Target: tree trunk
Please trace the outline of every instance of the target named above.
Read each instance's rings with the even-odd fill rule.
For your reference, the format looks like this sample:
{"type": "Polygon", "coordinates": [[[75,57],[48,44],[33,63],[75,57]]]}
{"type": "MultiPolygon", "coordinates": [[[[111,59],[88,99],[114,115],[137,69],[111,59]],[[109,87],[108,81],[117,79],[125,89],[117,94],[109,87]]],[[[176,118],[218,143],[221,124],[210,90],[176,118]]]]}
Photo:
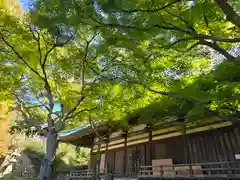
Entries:
{"type": "Polygon", "coordinates": [[[50,180],[51,178],[53,167],[53,162],[55,157],[56,151],[58,145],[57,136],[57,132],[54,130],[50,131],[49,131],[47,135],[46,151],[46,155],[41,165],[40,171],[38,176],[38,180],[50,180]]]}

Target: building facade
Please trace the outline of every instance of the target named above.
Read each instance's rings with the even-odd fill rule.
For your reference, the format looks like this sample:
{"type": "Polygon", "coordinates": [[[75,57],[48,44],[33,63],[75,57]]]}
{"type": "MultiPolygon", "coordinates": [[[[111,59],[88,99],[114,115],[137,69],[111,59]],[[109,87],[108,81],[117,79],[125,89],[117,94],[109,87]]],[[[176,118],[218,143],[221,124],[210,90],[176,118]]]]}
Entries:
{"type": "Polygon", "coordinates": [[[157,129],[150,129],[145,126],[147,125],[139,125],[134,127],[126,133],[120,131],[111,133],[108,137],[103,138],[97,137],[85,128],[81,135],[79,131],[78,131],[68,136],[62,136],[62,141],[72,142],[83,146],[91,147],[91,160],[88,168],[92,170],[96,173],[101,173],[105,169],[113,173],[115,178],[137,178],[141,166],[148,166],[169,165],[174,166],[180,164],[212,163],[223,162],[234,162],[239,158],[240,150],[240,133],[239,128],[235,127],[229,122],[215,122],[199,126],[190,126],[183,132],[179,125],[173,124],[157,129]]]}

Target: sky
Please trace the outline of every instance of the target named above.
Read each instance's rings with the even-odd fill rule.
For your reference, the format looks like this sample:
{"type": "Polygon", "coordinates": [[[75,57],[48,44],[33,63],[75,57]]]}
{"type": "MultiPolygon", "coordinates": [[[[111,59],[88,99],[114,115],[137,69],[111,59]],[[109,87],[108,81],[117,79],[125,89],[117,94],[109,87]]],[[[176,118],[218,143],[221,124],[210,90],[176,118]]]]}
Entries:
{"type": "Polygon", "coordinates": [[[54,104],[54,106],[53,111],[56,112],[60,111],[61,109],[61,108],[60,104],[54,104]]]}
{"type": "Polygon", "coordinates": [[[29,4],[33,2],[33,0],[20,0],[20,2],[22,5],[24,9],[28,9],[29,5],[29,4]]]}

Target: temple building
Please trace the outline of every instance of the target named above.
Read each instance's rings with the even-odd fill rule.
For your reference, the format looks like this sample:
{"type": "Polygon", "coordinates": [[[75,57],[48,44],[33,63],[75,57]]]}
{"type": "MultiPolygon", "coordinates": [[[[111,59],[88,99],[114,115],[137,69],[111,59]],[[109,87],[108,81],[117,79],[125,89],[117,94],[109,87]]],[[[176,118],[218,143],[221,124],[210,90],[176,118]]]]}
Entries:
{"type": "Polygon", "coordinates": [[[107,125],[102,125],[98,127],[98,134],[93,130],[91,126],[87,123],[80,127],[72,130],[60,132],[59,136],[61,141],[70,143],[84,147],[91,148],[91,159],[89,163],[89,168],[92,172],[92,177],[105,172],[111,172],[115,179],[133,179],[149,177],[163,177],[167,176],[174,177],[185,176],[183,177],[198,176],[204,177],[207,175],[214,178],[216,174],[228,177],[229,172],[224,171],[225,168],[233,168],[230,174],[240,174],[238,160],[240,157],[240,132],[238,128],[230,122],[217,120],[211,121],[206,121],[200,125],[198,124],[187,124],[184,129],[181,124],[175,119],[150,127],[144,124],[135,125],[128,129],[128,131],[118,130],[109,132],[110,127],[107,125]]]}

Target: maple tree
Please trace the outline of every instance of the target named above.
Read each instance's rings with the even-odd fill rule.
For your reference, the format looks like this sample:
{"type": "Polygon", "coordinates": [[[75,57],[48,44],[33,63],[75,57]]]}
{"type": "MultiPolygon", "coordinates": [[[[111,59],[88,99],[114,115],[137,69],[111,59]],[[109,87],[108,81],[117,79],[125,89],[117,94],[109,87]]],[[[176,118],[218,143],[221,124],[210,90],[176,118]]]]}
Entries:
{"type": "Polygon", "coordinates": [[[48,121],[48,147],[46,151],[47,155],[40,172],[39,179],[41,180],[45,177],[49,179],[51,173],[47,169],[51,166],[57,146],[57,132],[64,128],[68,124],[75,125],[79,119],[86,119],[90,112],[97,119],[103,119],[108,122],[115,121],[127,125],[125,120],[130,116],[138,114],[144,120],[161,121],[163,117],[174,116],[189,121],[194,121],[208,116],[230,121],[235,123],[239,121],[239,74],[239,48],[240,22],[238,13],[239,1],[213,0],[206,1],[200,0],[191,1],[177,0],[158,1],[138,0],[104,1],[100,0],[96,1],[85,0],[81,1],[43,1],[39,0],[35,3],[27,16],[22,21],[2,15],[1,35],[4,50],[8,53],[1,53],[3,65],[7,58],[12,66],[3,66],[16,71],[10,79],[14,78],[18,83],[13,82],[14,97],[29,116],[48,121]],[[58,111],[53,110],[55,105],[59,105],[58,111]]]}
{"type": "MultiPolygon", "coordinates": [[[[121,76],[115,79],[137,86],[142,86],[143,90],[148,90],[153,93],[169,97],[173,104],[191,104],[188,108],[186,114],[198,113],[199,114],[203,113],[207,116],[216,116],[223,120],[227,120],[237,123],[239,122],[238,101],[238,93],[237,76],[239,60],[239,16],[237,12],[240,3],[236,1],[179,1],[134,1],[130,1],[98,1],[98,7],[95,16],[92,16],[91,20],[96,27],[100,28],[108,43],[112,43],[127,54],[125,60],[119,63],[114,67],[120,69],[121,76]],[[228,75],[224,73],[232,71],[228,75]]],[[[164,110],[171,107],[167,106],[163,106],[164,110]]],[[[160,105],[163,103],[156,98],[160,105]]],[[[179,113],[183,116],[185,113],[179,113]]],[[[169,109],[169,113],[173,112],[169,109]]]]}
{"type": "MultiPolygon", "coordinates": [[[[101,74],[95,67],[91,68],[95,74],[100,74],[104,77],[117,82],[132,84],[135,87],[139,85],[153,93],[174,98],[186,102],[193,103],[195,106],[203,108],[205,113],[209,115],[216,116],[224,120],[238,121],[238,117],[232,114],[222,114],[216,109],[217,107],[206,102],[212,101],[209,93],[202,94],[195,89],[189,87],[194,81],[203,82],[199,79],[203,78],[202,74],[210,74],[213,69],[222,69],[213,73],[221,72],[224,68],[231,66],[233,71],[237,70],[239,59],[239,16],[237,12],[240,3],[236,1],[220,1],[216,0],[206,1],[184,1],[180,0],[172,1],[130,1],[87,1],[76,1],[64,3],[45,1],[46,2],[39,1],[39,10],[42,10],[44,17],[56,24],[61,23],[71,26],[89,24],[100,31],[104,41],[98,48],[106,48],[114,46],[118,51],[121,57],[110,59],[105,58],[105,64],[111,70],[115,69],[116,74],[110,73],[101,74]],[[49,16],[49,12],[55,14],[54,18],[49,16]],[[68,13],[68,19],[64,18],[67,12],[68,13]],[[224,61],[232,62],[232,66],[224,61]],[[45,6],[50,7],[46,12],[45,6]],[[224,60],[223,64],[218,66],[224,60]],[[70,11],[75,13],[69,14],[70,11]],[[203,97],[206,101],[202,101],[203,97]]],[[[206,89],[219,93],[218,89],[206,89]]],[[[132,109],[137,109],[142,106],[139,104],[132,109]]],[[[211,82],[216,80],[212,75],[208,75],[212,77],[211,82]]],[[[148,101],[142,105],[143,107],[151,101],[148,101]]],[[[142,93],[141,101],[146,93],[142,93]]],[[[125,109],[120,112],[124,113],[125,109]]],[[[135,97],[132,101],[136,101],[135,97]]]]}
{"type": "Polygon", "coordinates": [[[3,91],[7,93],[7,87],[11,87],[8,96],[19,106],[25,121],[38,121],[34,125],[38,125],[44,122],[47,122],[46,156],[42,164],[39,174],[39,179],[51,178],[52,166],[58,144],[57,136],[59,131],[63,130],[67,126],[71,126],[88,117],[88,113],[97,109],[99,104],[97,100],[98,96],[93,87],[97,85],[99,78],[92,73],[86,65],[87,61],[97,64],[98,54],[93,51],[95,46],[94,41],[97,37],[97,33],[86,26],[74,30],[70,30],[67,35],[64,28],[57,26],[55,28],[55,35],[45,29],[31,23],[27,15],[20,19],[16,17],[12,17],[6,13],[1,15],[1,24],[0,35],[3,51],[1,54],[1,62],[3,66],[3,76],[8,75],[7,72],[12,70],[11,76],[6,76],[6,88],[3,86],[3,91]],[[15,86],[10,86],[12,83],[15,86]]]}

